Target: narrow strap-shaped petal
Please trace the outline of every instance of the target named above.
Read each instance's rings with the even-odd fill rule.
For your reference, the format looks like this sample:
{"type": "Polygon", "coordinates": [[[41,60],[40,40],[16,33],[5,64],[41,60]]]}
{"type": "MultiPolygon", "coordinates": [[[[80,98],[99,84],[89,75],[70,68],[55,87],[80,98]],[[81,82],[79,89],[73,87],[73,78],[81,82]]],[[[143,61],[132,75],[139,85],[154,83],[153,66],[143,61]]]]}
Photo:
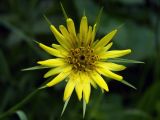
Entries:
{"type": "Polygon", "coordinates": [[[91,77],[98,86],[104,89],[108,92],[109,91],[108,86],[104,80],[99,73],[98,73],[94,71],[92,72],[94,73],[90,73],[90,75],[91,77]]]}
{"type": "Polygon", "coordinates": [[[56,44],[52,44],[52,47],[58,50],[59,52],[60,50],[60,53],[64,56],[66,56],[70,53],[67,51],[70,51],[65,49],[60,45],[56,44]]]}
{"type": "Polygon", "coordinates": [[[111,43],[110,43],[106,46],[104,47],[104,51],[107,51],[112,47],[113,43],[112,41],[111,43]]]}
{"type": "Polygon", "coordinates": [[[98,62],[98,64],[97,62],[98,66],[105,68],[112,71],[121,71],[125,69],[127,68],[123,65],[120,65],[115,63],[107,62],[98,62]]]}
{"type": "Polygon", "coordinates": [[[66,40],[65,42],[64,36],[56,29],[54,25],[51,25],[50,28],[58,42],[66,49],[68,50],[69,49],[69,45],[68,44],[66,40]]]}
{"type": "Polygon", "coordinates": [[[79,45],[78,41],[79,42],[77,37],[76,34],[75,26],[73,20],[70,18],[69,17],[66,21],[67,23],[67,27],[70,34],[71,39],[74,44],[75,47],[77,47],[77,42],[79,45]]]}
{"type": "Polygon", "coordinates": [[[95,82],[91,79],[90,80],[91,85],[95,88],[97,88],[97,86],[95,82]]]}
{"type": "Polygon", "coordinates": [[[80,38],[81,44],[86,42],[87,35],[88,29],[88,24],[87,17],[85,16],[83,16],[80,23],[80,38]]]}
{"type": "Polygon", "coordinates": [[[65,26],[61,25],[60,24],[59,28],[61,32],[65,38],[68,43],[69,41],[70,47],[74,45],[75,43],[72,39],[70,35],[70,34],[65,26]]]}
{"type": "MultiPolygon", "coordinates": [[[[76,82],[76,85],[75,88],[78,98],[80,100],[82,99],[82,90],[83,90],[83,85],[82,85],[82,82],[80,81],[80,77],[79,76],[77,76],[77,78],[76,79],[77,82],[76,82]]],[[[78,75],[78,74],[77,74],[78,75]]]]}
{"type": "Polygon", "coordinates": [[[50,54],[54,56],[60,57],[64,57],[63,54],[59,53],[61,52],[53,48],[47,46],[41,43],[38,43],[41,48],[50,54]]]}
{"type": "Polygon", "coordinates": [[[91,91],[91,87],[89,82],[84,84],[83,85],[83,90],[84,98],[86,102],[86,105],[89,101],[91,91]]]}
{"type": "Polygon", "coordinates": [[[65,88],[63,100],[66,101],[71,95],[74,89],[75,85],[75,80],[69,79],[69,82],[68,80],[67,84],[65,88]]]}
{"type": "Polygon", "coordinates": [[[117,30],[114,30],[108,34],[101,39],[95,46],[94,48],[97,49],[97,48],[106,46],[114,36],[116,34],[117,30]]]}
{"type": "Polygon", "coordinates": [[[74,23],[72,19],[70,18],[69,17],[66,21],[67,23],[67,27],[69,32],[75,36],[76,36],[76,32],[74,23]]]}
{"type": "Polygon", "coordinates": [[[87,35],[87,38],[85,42],[85,45],[87,45],[87,47],[90,42],[92,38],[92,27],[90,25],[89,27],[87,35]]]}
{"type": "Polygon", "coordinates": [[[53,68],[48,71],[44,76],[44,78],[46,78],[57,74],[63,71],[64,67],[55,67],[57,68],[53,68]]]}
{"type": "Polygon", "coordinates": [[[46,84],[49,88],[50,87],[62,81],[67,77],[68,77],[68,76],[71,72],[71,68],[66,68],[66,72],[62,72],[58,75],[52,80],[48,83],[46,84]]]}
{"type": "Polygon", "coordinates": [[[109,51],[99,56],[101,59],[115,58],[123,56],[128,54],[131,53],[131,49],[126,49],[128,50],[115,50],[109,51]]]}
{"type": "Polygon", "coordinates": [[[97,68],[97,71],[101,74],[105,76],[119,81],[123,80],[123,77],[114,73],[107,69],[103,68],[97,68]]]}
{"type": "Polygon", "coordinates": [[[89,100],[91,90],[90,86],[91,88],[90,83],[90,79],[89,75],[85,72],[86,73],[80,73],[80,79],[83,85],[83,94],[86,104],[90,101],[89,100]]]}
{"type": "Polygon", "coordinates": [[[54,59],[50,59],[42,61],[38,61],[37,63],[43,65],[44,66],[51,67],[55,67],[64,65],[65,63],[64,59],[58,58],[54,59]]]}
{"type": "Polygon", "coordinates": [[[64,25],[60,25],[59,28],[64,37],[69,38],[69,36],[70,36],[68,31],[64,25]]]}
{"type": "Polygon", "coordinates": [[[93,27],[92,36],[90,43],[90,46],[92,44],[95,38],[96,34],[97,25],[96,23],[93,27]]]}
{"type": "Polygon", "coordinates": [[[113,43],[112,42],[110,43],[106,46],[101,48],[96,49],[95,52],[96,53],[99,55],[101,55],[102,53],[102,55],[106,53],[106,51],[107,51],[112,47],[113,43]]]}

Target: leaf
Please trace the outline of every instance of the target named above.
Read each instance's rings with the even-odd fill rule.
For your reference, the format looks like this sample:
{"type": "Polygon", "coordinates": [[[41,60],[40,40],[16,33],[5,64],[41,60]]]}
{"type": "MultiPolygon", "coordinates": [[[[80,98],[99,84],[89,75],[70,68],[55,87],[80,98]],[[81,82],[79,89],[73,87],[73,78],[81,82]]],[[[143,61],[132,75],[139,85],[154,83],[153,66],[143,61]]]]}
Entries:
{"type": "Polygon", "coordinates": [[[21,70],[24,71],[35,70],[48,68],[49,67],[41,66],[33,66],[35,67],[31,67],[23,69],[21,70]]]}
{"type": "Polygon", "coordinates": [[[0,71],[1,77],[3,74],[3,76],[8,78],[12,75],[10,75],[9,67],[4,55],[3,54],[1,50],[0,51],[0,63],[1,63],[0,67],[0,71]]]}
{"type": "Polygon", "coordinates": [[[61,7],[63,14],[66,20],[68,18],[67,14],[64,8],[62,3],[60,2],[61,7]]]}
{"type": "Polygon", "coordinates": [[[85,117],[86,107],[86,103],[84,97],[83,99],[83,119],[85,117]]]}
{"type": "Polygon", "coordinates": [[[67,106],[70,99],[70,96],[65,102],[63,109],[61,113],[61,117],[62,116],[67,106]]]}
{"type": "Polygon", "coordinates": [[[45,19],[49,26],[52,25],[51,21],[45,16],[47,15],[43,15],[44,19],[45,19]]]}
{"type": "Polygon", "coordinates": [[[73,1],[77,10],[79,16],[82,16],[82,10],[83,12],[85,8],[85,14],[90,22],[93,23],[95,22],[96,14],[98,10],[99,12],[99,8],[100,8],[97,4],[90,0],[84,0],[78,1],[80,0],[75,0],[73,1]]]}
{"type": "Polygon", "coordinates": [[[95,24],[97,24],[97,25],[96,32],[98,28],[99,28],[100,24],[100,22],[103,10],[103,7],[100,8],[102,9],[100,9],[96,19],[95,24]]]}
{"type": "Polygon", "coordinates": [[[120,82],[136,90],[137,88],[132,85],[126,81],[124,80],[120,81],[120,82]]]}
{"type": "Polygon", "coordinates": [[[143,63],[144,65],[144,62],[133,60],[120,58],[114,58],[106,60],[110,62],[123,63],[131,63],[142,64],[143,63]]]}
{"type": "Polygon", "coordinates": [[[28,120],[26,115],[23,111],[19,110],[17,111],[16,112],[16,113],[18,116],[20,120],[28,120]]]}
{"type": "Polygon", "coordinates": [[[128,109],[126,110],[122,114],[125,119],[128,119],[131,118],[131,117],[134,118],[132,120],[134,119],[134,120],[137,120],[137,119],[139,120],[141,118],[143,120],[145,119],[145,120],[152,120],[153,118],[151,118],[151,116],[150,117],[148,113],[144,112],[145,111],[139,110],[139,109],[128,109]],[[140,118],[138,119],[138,118],[140,118]],[[137,118],[137,119],[136,118],[137,118]]]}

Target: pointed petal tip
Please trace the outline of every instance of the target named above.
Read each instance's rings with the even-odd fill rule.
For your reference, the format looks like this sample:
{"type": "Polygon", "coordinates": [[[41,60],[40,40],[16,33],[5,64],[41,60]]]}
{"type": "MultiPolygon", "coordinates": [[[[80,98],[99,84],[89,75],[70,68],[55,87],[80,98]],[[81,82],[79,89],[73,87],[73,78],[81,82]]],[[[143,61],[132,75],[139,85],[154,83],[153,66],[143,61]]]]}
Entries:
{"type": "Polygon", "coordinates": [[[131,53],[133,51],[130,49],[128,49],[128,52],[131,53]]]}
{"type": "Polygon", "coordinates": [[[43,61],[38,61],[37,64],[41,64],[42,62],[43,61]]]}
{"type": "Polygon", "coordinates": [[[81,18],[84,20],[87,20],[87,17],[85,15],[81,18]]]}
{"type": "Polygon", "coordinates": [[[68,19],[65,21],[69,22],[73,22],[74,21],[70,18],[66,18],[68,19]]]}
{"type": "Polygon", "coordinates": [[[81,101],[82,97],[78,97],[78,100],[81,101]]]}
{"type": "Polygon", "coordinates": [[[51,24],[50,27],[51,30],[55,29],[55,26],[51,24]]]}
{"type": "Polygon", "coordinates": [[[47,78],[48,76],[49,75],[44,74],[43,78],[47,78]]]}
{"type": "Polygon", "coordinates": [[[104,89],[107,91],[105,92],[109,92],[109,88],[104,89]]]}

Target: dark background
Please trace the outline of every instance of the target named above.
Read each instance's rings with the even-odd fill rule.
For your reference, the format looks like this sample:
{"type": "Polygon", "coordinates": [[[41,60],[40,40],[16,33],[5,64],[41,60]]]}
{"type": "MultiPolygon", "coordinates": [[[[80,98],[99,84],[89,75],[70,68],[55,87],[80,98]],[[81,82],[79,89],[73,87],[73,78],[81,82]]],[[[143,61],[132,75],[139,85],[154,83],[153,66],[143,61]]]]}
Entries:
{"type": "MultiPolygon", "coordinates": [[[[108,83],[111,92],[102,94],[100,89],[92,89],[91,97],[87,109],[85,119],[88,120],[160,120],[160,36],[160,0],[62,0],[63,6],[64,6],[69,17],[74,19],[77,29],[84,10],[91,26],[93,24],[100,8],[104,7],[99,29],[97,34],[97,38],[100,38],[115,28],[119,28],[118,34],[114,38],[114,42],[113,49],[126,49],[131,48],[133,52],[126,57],[128,58],[145,62],[145,64],[127,64],[128,69],[119,73],[124,76],[125,80],[137,87],[137,91],[116,81],[112,80],[108,83]]],[[[40,49],[33,41],[34,39],[47,45],[51,45],[56,40],[51,32],[47,23],[44,19],[43,14],[47,16],[56,27],[61,24],[65,24],[65,20],[60,7],[60,1],[52,0],[0,0],[0,113],[5,111],[17,103],[38,87],[44,82],[43,75],[47,70],[43,70],[22,72],[21,69],[37,65],[36,61],[52,57],[40,49]]],[[[82,101],[79,102],[75,93],[75,91],[73,94],[66,110],[62,118],[60,116],[63,106],[63,93],[65,82],[62,83],[57,85],[52,88],[48,88],[40,92],[35,96],[25,105],[20,109],[24,113],[21,113],[22,117],[21,120],[26,120],[25,115],[28,120],[52,120],[56,119],[73,120],[77,120],[82,119],[82,101]]],[[[8,120],[19,120],[18,116],[15,114],[4,119],[8,120]]]]}

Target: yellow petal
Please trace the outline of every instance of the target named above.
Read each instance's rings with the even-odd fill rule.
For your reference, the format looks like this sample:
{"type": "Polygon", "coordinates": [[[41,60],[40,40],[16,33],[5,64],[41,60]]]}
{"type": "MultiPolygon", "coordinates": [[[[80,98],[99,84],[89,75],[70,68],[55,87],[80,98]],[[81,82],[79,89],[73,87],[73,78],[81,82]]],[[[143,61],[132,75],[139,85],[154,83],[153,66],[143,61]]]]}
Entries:
{"type": "Polygon", "coordinates": [[[61,66],[65,64],[65,61],[63,59],[57,58],[55,59],[50,59],[42,61],[38,61],[37,63],[42,65],[45,66],[50,67],[54,67],[61,66]]]}
{"type": "Polygon", "coordinates": [[[44,50],[50,54],[54,56],[61,57],[65,57],[60,53],[61,52],[53,48],[47,46],[41,43],[39,43],[39,46],[44,50]]]}
{"type": "Polygon", "coordinates": [[[75,89],[79,100],[83,99],[82,98],[82,88],[83,90],[82,83],[80,82],[76,84],[75,89]]]}
{"type": "Polygon", "coordinates": [[[95,52],[100,55],[104,55],[106,52],[107,51],[112,47],[113,43],[112,42],[110,43],[106,46],[101,48],[96,49],[96,51],[95,52]]]}
{"type": "Polygon", "coordinates": [[[123,65],[120,65],[115,63],[107,62],[101,62],[97,63],[100,64],[98,65],[109,70],[114,71],[120,71],[125,69],[127,68],[123,65]]]}
{"type": "Polygon", "coordinates": [[[92,44],[95,38],[97,26],[96,23],[93,27],[92,36],[90,43],[91,44],[92,44]]]}
{"type": "Polygon", "coordinates": [[[95,83],[99,85],[99,87],[103,88],[104,89],[108,92],[109,91],[108,86],[104,80],[101,76],[101,74],[100,76],[97,72],[93,71],[94,72],[90,74],[91,78],[93,79],[95,83]]]}
{"type": "Polygon", "coordinates": [[[86,43],[84,44],[88,45],[91,41],[92,37],[92,27],[90,25],[89,28],[87,35],[86,43]]]}
{"type": "Polygon", "coordinates": [[[107,51],[112,47],[113,43],[112,42],[110,43],[106,46],[104,47],[104,51],[107,51]]]}
{"type": "Polygon", "coordinates": [[[63,67],[57,67],[55,68],[54,68],[48,71],[44,76],[44,78],[46,78],[57,74],[63,71],[63,67]]]}
{"type": "Polygon", "coordinates": [[[108,44],[115,34],[116,34],[117,30],[114,30],[108,34],[101,39],[95,46],[95,50],[96,49],[100,47],[103,47],[108,44]]]}
{"type": "Polygon", "coordinates": [[[65,38],[68,43],[69,41],[70,47],[74,45],[72,44],[74,44],[70,35],[68,31],[65,26],[61,25],[60,24],[59,28],[61,32],[65,38]]]}
{"type": "Polygon", "coordinates": [[[91,85],[95,88],[97,88],[97,86],[95,82],[91,79],[90,80],[91,85]]]}
{"type": "Polygon", "coordinates": [[[83,16],[81,20],[80,27],[80,38],[81,42],[85,42],[86,40],[88,29],[88,24],[87,17],[85,16],[83,16]]]}
{"type": "Polygon", "coordinates": [[[65,49],[60,45],[56,44],[52,44],[52,47],[62,52],[64,52],[68,54],[68,51],[70,51],[65,49]]]}
{"type": "Polygon", "coordinates": [[[115,50],[109,51],[102,55],[100,55],[101,60],[102,59],[115,58],[123,56],[128,54],[131,53],[131,49],[126,49],[128,50],[115,50]]]}
{"type": "Polygon", "coordinates": [[[119,81],[123,80],[123,77],[114,73],[107,69],[103,68],[97,68],[97,71],[101,74],[105,76],[119,81]]]}
{"type": "Polygon", "coordinates": [[[61,32],[65,38],[69,38],[69,36],[70,36],[68,31],[64,25],[60,25],[59,28],[61,32]]]}
{"type": "Polygon", "coordinates": [[[86,105],[89,101],[91,90],[90,83],[86,83],[88,84],[83,84],[83,90],[84,98],[86,103],[86,105]]]}
{"type": "Polygon", "coordinates": [[[74,89],[75,85],[75,81],[71,79],[69,79],[69,82],[68,80],[67,84],[65,88],[63,100],[66,101],[71,95],[74,89]]]}
{"type": "Polygon", "coordinates": [[[69,47],[68,44],[65,40],[63,35],[56,29],[54,25],[51,25],[50,28],[58,42],[66,49],[70,48],[69,47]]]}
{"type": "Polygon", "coordinates": [[[68,77],[68,76],[71,72],[71,68],[69,67],[67,68],[66,68],[65,72],[62,72],[58,75],[52,80],[48,83],[46,84],[49,88],[50,87],[62,81],[67,77],[68,77]]]}
{"type": "Polygon", "coordinates": [[[69,32],[75,36],[76,36],[76,32],[74,23],[72,19],[70,18],[68,18],[67,21],[67,27],[69,32]]]}

